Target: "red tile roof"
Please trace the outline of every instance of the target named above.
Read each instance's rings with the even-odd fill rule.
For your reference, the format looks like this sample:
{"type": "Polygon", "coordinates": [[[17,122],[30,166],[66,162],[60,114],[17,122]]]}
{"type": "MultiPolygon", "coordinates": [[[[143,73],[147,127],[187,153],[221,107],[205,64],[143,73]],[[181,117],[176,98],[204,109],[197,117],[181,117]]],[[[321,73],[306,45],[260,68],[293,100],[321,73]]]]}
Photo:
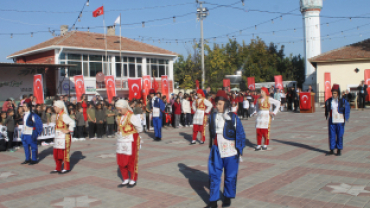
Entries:
{"type": "MultiPolygon", "coordinates": [[[[72,31],[67,33],[63,36],[58,36],[36,45],[31,47],[14,53],[7,57],[19,56],[31,52],[35,50],[41,50],[48,47],[71,47],[91,49],[96,49],[105,50],[105,43],[104,34],[98,33],[87,32],[77,31],[72,31]]],[[[121,36],[121,42],[122,52],[134,52],[155,54],[177,56],[178,54],[161,48],[137,41],[127,38],[121,36]]],[[[107,49],[120,51],[120,45],[119,36],[111,36],[107,35],[107,49]]]]}
{"type": "Polygon", "coordinates": [[[323,62],[327,62],[348,61],[370,60],[370,39],[366,39],[366,40],[339,48],[322,54],[311,58],[311,59],[308,60],[312,63],[323,62]]]}

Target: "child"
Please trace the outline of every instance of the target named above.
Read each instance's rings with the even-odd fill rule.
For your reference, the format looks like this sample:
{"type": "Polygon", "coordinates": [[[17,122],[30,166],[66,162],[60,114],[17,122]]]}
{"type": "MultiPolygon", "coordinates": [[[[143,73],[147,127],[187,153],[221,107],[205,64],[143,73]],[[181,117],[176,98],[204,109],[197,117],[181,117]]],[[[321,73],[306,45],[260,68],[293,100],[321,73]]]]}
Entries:
{"type": "Polygon", "coordinates": [[[13,109],[8,109],[7,114],[8,116],[6,120],[5,124],[7,127],[7,132],[8,142],[7,149],[9,152],[13,152],[17,151],[13,149],[13,142],[14,132],[15,126],[14,113],[13,109]]]}
{"type": "Polygon", "coordinates": [[[45,104],[42,104],[41,107],[41,113],[40,111],[41,115],[40,117],[41,119],[43,124],[47,124],[48,123],[47,120],[46,109],[47,109],[45,104]]]}
{"type": "Polygon", "coordinates": [[[247,98],[247,96],[244,97],[243,106],[243,114],[242,112],[243,116],[243,120],[246,116],[247,121],[248,120],[249,114],[249,102],[247,98]]]}
{"type": "Polygon", "coordinates": [[[75,138],[77,138],[77,140],[81,141],[85,141],[84,134],[83,136],[84,132],[84,128],[85,124],[83,112],[83,108],[81,107],[77,109],[79,110],[78,111],[76,115],[76,134],[75,138]]]}
{"type": "Polygon", "coordinates": [[[183,99],[181,104],[182,110],[183,114],[184,112],[185,120],[185,127],[190,127],[191,123],[191,111],[190,100],[189,98],[190,96],[186,94],[183,99]]]}
{"type": "Polygon", "coordinates": [[[166,122],[167,126],[170,126],[172,123],[172,105],[170,100],[167,100],[166,106],[165,108],[166,122]]]}
{"type": "Polygon", "coordinates": [[[6,122],[7,115],[5,111],[3,111],[1,112],[0,123],[1,121],[0,125],[5,126],[5,122],[6,122]]]}
{"type": "Polygon", "coordinates": [[[113,108],[113,105],[110,105],[106,112],[107,122],[108,131],[107,132],[107,136],[108,138],[113,137],[114,133],[115,116],[115,112],[113,108]]]}
{"type": "Polygon", "coordinates": [[[47,123],[49,125],[51,122],[52,108],[51,107],[47,107],[45,113],[46,111],[46,115],[47,123]]]}
{"type": "MultiPolygon", "coordinates": [[[[75,121],[76,119],[76,113],[74,108],[70,108],[69,110],[70,116],[71,119],[75,121]]],[[[73,135],[72,142],[75,142],[79,140],[76,138],[77,132],[76,134],[76,129],[75,127],[72,137],[73,135]]]]}
{"type": "Polygon", "coordinates": [[[173,109],[175,121],[174,126],[175,128],[179,128],[180,122],[181,112],[181,108],[180,97],[178,96],[175,101],[174,106],[173,104],[174,111],[173,109]]]}
{"type": "Polygon", "coordinates": [[[102,104],[99,102],[96,107],[97,107],[95,114],[96,114],[96,122],[97,134],[97,138],[101,140],[104,133],[104,121],[106,121],[106,117],[105,113],[102,108],[102,104]]]}
{"type": "Polygon", "coordinates": [[[92,140],[96,139],[95,134],[96,117],[95,114],[95,108],[93,103],[91,103],[90,102],[89,107],[87,110],[88,124],[89,134],[89,138],[92,140]]]}
{"type": "Polygon", "coordinates": [[[231,112],[233,112],[236,116],[237,114],[237,109],[238,111],[237,103],[234,101],[230,102],[232,103],[231,112]]]}

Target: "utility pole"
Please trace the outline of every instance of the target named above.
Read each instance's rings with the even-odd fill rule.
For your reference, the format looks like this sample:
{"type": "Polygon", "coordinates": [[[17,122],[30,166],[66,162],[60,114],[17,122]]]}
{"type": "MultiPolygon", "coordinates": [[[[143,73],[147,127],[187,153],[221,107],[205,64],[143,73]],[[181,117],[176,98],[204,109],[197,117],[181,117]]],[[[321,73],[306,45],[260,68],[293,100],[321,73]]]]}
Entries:
{"type": "Polygon", "coordinates": [[[196,1],[198,4],[199,2],[199,6],[197,9],[197,19],[200,20],[201,34],[201,59],[202,77],[202,88],[205,89],[205,75],[204,58],[204,44],[203,27],[203,19],[207,17],[209,14],[209,10],[201,5],[205,2],[200,1],[196,1]]]}

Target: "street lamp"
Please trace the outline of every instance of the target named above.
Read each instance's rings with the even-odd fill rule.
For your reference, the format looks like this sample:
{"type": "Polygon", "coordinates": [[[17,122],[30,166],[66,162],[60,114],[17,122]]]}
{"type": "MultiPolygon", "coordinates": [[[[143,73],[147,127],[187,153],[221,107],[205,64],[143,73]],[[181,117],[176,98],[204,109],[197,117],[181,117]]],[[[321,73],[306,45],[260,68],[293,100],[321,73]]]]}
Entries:
{"type": "Polygon", "coordinates": [[[197,19],[200,20],[201,36],[201,59],[202,77],[202,88],[205,89],[205,77],[204,60],[204,45],[203,28],[203,19],[207,17],[209,14],[209,10],[201,5],[205,2],[202,2],[197,1],[195,2],[199,3],[199,8],[197,8],[197,19]]]}

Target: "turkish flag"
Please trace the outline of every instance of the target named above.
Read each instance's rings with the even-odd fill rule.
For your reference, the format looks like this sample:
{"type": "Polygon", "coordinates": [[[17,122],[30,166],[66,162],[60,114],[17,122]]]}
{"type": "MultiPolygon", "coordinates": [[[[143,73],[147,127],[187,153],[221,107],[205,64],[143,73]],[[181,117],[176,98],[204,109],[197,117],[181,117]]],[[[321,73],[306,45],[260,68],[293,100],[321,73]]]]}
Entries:
{"type": "Polygon", "coordinates": [[[275,88],[279,89],[283,89],[283,82],[282,75],[276,75],[275,77],[274,75],[275,83],[275,88]]]}
{"type": "Polygon", "coordinates": [[[36,74],[38,75],[34,75],[33,86],[33,94],[37,99],[36,103],[39,104],[43,104],[44,102],[43,84],[43,79],[41,74],[36,74]]]}
{"type": "Polygon", "coordinates": [[[199,86],[199,82],[200,81],[196,80],[196,88],[197,90],[200,89],[199,86]]]}
{"type": "Polygon", "coordinates": [[[162,94],[162,95],[166,95],[167,101],[169,98],[169,91],[168,80],[168,76],[166,75],[162,75],[161,78],[162,94]]]}
{"type": "Polygon", "coordinates": [[[255,78],[253,77],[248,77],[247,79],[248,85],[248,89],[251,90],[255,90],[255,78]]]}
{"type": "Polygon", "coordinates": [[[300,109],[304,110],[308,110],[311,109],[311,93],[309,92],[300,92],[299,97],[300,95],[300,109]]]}
{"type": "Polygon", "coordinates": [[[331,97],[332,97],[331,86],[331,74],[328,72],[327,71],[324,75],[324,85],[325,97],[325,101],[331,97]]]}
{"type": "Polygon", "coordinates": [[[368,87],[367,89],[368,95],[366,98],[366,101],[370,101],[370,96],[369,98],[370,92],[370,69],[365,69],[364,73],[364,77],[365,83],[368,87]]]}
{"type": "Polygon", "coordinates": [[[228,89],[227,90],[229,93],[230,91],[230,80],[228,79],[223,79],[223,87],[228,89]]]}
{"type": "Polygon", "coordinates": [[[153,84],[152,88],[157,92],[158,88],[159,90],[159,85],[157,81],[156,82],[155,78],[153,78],[153,81],[152,86],[153,84]]]}
{"type": "Polygon", "coordinates": [[[112,99],[116,96],[116,90],[115,81],[115,77],[112,75],[108,75],[110,76],[105,76],[104,79],[107,92],[107,96],[108,96],[109,103],[111,103],[112,99]]]}
{"type": "Polygon", "coordinates": [[[76,75],[75,77],[74,75],[75,88],[77,100],[79,102],[81,101],[81,97],[84,93],[85,94],[84,78],[83,75],[76,75]]]}
{"type": "Polygon", "coordinates": [[[141,97],[141,78],[130,78],[128,79],[129,95],[129,100],[138,99],[142,98],[141,97]]]}
{"type": "Polygon", "coordinates": [[[92,15],[93,13],[93,17],[97,17],[103,15],[104,13],[104,9],[102,5],[101,7],[100,7],[94,11],[93,11],[92,15]]]}
{"type": "Polygon", "coordinates": [[[144,75],[143,78],[143,85],[142,96],[143,96],[142,98],[144,102],[145,106],[146,104],[146,99],[149,93],[149,91],[151,87],[151,79],[150,75],[144,75]]]}

